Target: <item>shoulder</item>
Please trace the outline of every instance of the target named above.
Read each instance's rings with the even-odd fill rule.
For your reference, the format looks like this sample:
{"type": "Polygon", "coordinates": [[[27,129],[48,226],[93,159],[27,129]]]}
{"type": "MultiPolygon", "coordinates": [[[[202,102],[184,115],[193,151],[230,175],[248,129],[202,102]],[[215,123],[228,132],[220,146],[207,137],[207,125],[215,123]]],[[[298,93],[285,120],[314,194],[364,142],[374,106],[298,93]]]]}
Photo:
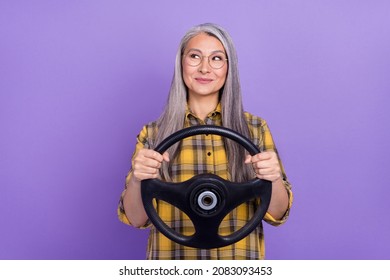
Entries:
{"type": "Polygon", "coordinates": [[[244,113],[248,127],[250,135],[251,138],[254,143],[259,146],[263,146],[265,141],[265,140],[270,133],[270,131],[267,123],[266,120],[258,116],[256,116],[248,112],[244,113]]]}
{"type": "Polygon", "coordinates": [[[266,120],[258,116],[252,114],[248,112],[246,112],[244,113],[245,119],[246,121],[250,130],[255,129],[263,128],[267,126],[267,124],[266,120]]]}
{"type": "Polygon", "coordinates": [[[137,137],[139,141],[145,144],[148,143],[152,142],[155,138],[157,134],[157,121],[152,121],[143,126],[137,137]]]}
{"type": "Polygon", "coordinates": [[[157,126],[157,121],[154,121],[150,122],[145,125],[144,124],[143,131],[149,132],[147,133],[150,135],[151,135],[155,133],[157,129],[158,125],[157,126]]]}

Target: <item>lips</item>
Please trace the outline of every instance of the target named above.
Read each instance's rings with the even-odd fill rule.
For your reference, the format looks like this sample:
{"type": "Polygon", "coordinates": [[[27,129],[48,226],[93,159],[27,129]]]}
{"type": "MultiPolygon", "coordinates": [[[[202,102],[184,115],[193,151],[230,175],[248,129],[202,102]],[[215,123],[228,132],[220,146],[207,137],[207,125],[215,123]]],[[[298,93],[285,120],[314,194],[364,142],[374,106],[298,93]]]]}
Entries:
{"type": "Polygon", "coordinates": [[[204,78],[195,78],[195,80],[199,83],[203,84],[207,84],[213,81],[212,79],[204,78]]]}

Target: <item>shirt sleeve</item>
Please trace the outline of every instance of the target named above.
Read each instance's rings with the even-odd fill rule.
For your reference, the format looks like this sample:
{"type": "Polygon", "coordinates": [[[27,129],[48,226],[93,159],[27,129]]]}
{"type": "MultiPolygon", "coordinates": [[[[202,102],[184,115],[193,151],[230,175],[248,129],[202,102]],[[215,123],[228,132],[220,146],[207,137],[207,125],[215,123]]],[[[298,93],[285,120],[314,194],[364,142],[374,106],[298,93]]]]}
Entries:
{"type": "Polygon", "coordinates": [[[289,181],[288,181],[284,167],[278,152],[275,145],[273,138],[267,123],[265,120],[262,120],[261,125],[261,134],[262,136],[260,140],[260,150],[262,151],[269,150],[273,150],[277,154],[279,161],[282,174],[283,183],[285,187],[288,194],[289,201],[288,203],[288,207],[283,217],[279,219],[275,219],[268,211],[264,217],[264,221],[274,226],[282,225],[288,218],[293,201],[292,187],[289,181]]]}
{"type": "MultiPolygon", "coordinates": [[[[125,195],[128,183],[130,181],[132,174],[132,170],[131,168],[126,177],[125,184],[125,188],[122,192],[117,210],[117,212],[119,220],[125,224],[132,226],[131,222],[128,219],[125,212],[123,203],[123,199],[125,195]]],[[[132,163],[135,156],[138,152],[140,150],[143,148],[147,148],[149,147],[148,138],[148,131],[147,126],[144,126],[143,128],[137,137],[137,141],[136,146],[134,152],[132,156],[132,163]]],[[[150,221],[148,220],[145,225],[140,227],[141,228],[146,228],[150,226],[150,221]]]]}

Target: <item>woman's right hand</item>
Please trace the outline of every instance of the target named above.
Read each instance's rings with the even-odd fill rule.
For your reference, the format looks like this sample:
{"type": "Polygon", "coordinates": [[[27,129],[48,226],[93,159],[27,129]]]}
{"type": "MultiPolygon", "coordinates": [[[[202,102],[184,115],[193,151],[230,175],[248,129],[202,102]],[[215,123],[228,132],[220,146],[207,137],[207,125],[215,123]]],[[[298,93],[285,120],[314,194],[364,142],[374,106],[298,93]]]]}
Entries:
{"type": "Polygon", "coordinates": [[[161,167],[163,161],[169,162],[169,155],[166,151],[162,154],[150,149],[141,149],[136,155],[134,159],[132,164],[133,174],[133,179],[140,181],[147,179],[153,179],[159,177],[159,170],[161,167]]]}

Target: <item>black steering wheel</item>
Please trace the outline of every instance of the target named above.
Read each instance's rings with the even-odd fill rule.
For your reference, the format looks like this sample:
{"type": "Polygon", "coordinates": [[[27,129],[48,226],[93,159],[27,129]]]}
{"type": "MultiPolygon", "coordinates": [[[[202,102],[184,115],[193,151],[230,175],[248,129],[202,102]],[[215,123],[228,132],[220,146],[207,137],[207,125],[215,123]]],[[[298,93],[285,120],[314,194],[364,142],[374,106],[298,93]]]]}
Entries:
{"type": "MultiPolygon", "coordinates": [[[[199,174],[184,182],[176,183],[165,182],[158,179],[149,179],[141,181],[141,194],[145,210],[150,220],[159,231],[174,242],[191,247],[208,249],[226,246],[239,241],[253,231],[261,222],[269,206],[271,195],[271,182],[257,178],[243,183],[237,183],[225,180],[214,174],[199,174]],[[196,232],[190,237],[177,232],[162,221],[153,205],[153,199],[162,200],[176,207],[187,215],[191,219],[196,232]],[[250,220],[242,228],[227,236],[218,235],[219,226],[225,216],[239,205],[254,198],[260,198],[261,203],[250,220]]],[[[183,129],[174,133],[162,141],[154,150],[162,154],[171,146],[182,139],[199,134],[214,134],[226,137],[240,144],[252,155],[259,153],[259,149],[247,138],[230,129],[219,126],[200,125],[183,129]]]]}

